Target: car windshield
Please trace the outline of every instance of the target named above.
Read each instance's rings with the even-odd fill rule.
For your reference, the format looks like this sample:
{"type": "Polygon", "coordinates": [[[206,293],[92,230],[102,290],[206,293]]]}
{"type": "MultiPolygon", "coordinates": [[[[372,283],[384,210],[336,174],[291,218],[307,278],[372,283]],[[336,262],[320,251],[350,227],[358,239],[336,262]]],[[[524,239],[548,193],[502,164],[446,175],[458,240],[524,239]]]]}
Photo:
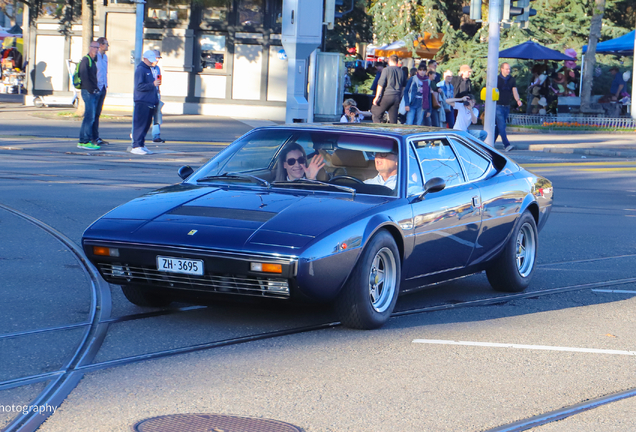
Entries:
{"type": "Polygon", "coordinates": [[[318,190],[379,195],[396,195],[399,175],[398,152],[399,147],[395,139],[357,133],[278,129],[273,128],[256,130],[242,137],[202,167],[188,182],[195,184],[213,183],[236,184],[248,184],[252,187],[318,190]]]}

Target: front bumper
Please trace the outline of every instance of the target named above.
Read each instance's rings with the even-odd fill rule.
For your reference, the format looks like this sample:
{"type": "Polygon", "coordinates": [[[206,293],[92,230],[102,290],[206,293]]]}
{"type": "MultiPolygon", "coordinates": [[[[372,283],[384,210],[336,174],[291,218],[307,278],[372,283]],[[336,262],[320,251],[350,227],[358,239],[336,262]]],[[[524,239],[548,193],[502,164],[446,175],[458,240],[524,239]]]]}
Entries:
{"type": "Polygon", "coordinates": [[[119,285],[141,285],[160,288],[199,292],[231,294],[282,299],[290,299],[294,294],[294,282],[297,272],[298,261],[296,257],[288,257],[225,251],[217,251],[170,246],[137,244],[84,240],[83,247],[86,255],[107,282],[119,285]],[[200,276],[167,272],[158,270],[156,262],[157,256],[168,256],[176,258],[202,260],[204,264],[204,274],[200,276]],[[249,270],[251,262],[280,264],[282,271],[279,275],[249,270]],[[119,256],[110,256],[94,255],[93,246],[116,248],[119,256]]]}

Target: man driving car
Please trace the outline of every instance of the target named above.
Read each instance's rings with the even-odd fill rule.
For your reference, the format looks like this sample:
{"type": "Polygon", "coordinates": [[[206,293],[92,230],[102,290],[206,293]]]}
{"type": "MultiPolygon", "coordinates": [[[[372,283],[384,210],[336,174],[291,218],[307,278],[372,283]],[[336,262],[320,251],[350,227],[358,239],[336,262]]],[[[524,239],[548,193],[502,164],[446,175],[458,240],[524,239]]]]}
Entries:
{"type": "Polygon", "coordinates": [[[379,174],[375,177],[364,181],[365,184],[374,184],[386,186],[391,189],[395,189],[397,182],[397,169],[398,163],[397,154],[389,153],[375,152],[375,167],[379,174]]]}

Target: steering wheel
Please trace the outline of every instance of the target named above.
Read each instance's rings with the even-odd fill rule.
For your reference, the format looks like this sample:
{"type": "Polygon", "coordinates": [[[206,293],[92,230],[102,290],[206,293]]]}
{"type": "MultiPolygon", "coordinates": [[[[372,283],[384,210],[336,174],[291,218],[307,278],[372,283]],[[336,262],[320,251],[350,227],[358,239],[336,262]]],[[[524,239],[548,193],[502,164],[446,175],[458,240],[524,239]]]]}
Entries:
{"type": "Polygon", "coordinates": [[[329,182],[330,183],[334,182],[336,180],[343,179],[352,181],[359,184],[364,184],[364,182],[357,178],[347,175],[338,175],[340,176],[336,176],[330,179],[329,182]]]}

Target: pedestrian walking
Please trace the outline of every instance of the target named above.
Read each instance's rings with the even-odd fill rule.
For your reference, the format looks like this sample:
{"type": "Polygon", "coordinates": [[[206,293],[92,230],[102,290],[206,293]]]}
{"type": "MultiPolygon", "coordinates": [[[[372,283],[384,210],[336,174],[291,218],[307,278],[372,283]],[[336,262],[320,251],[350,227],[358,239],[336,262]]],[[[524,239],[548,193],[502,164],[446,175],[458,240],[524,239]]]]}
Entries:
{"type": "Polygon", "coordinates": [[[496,121],[495,134],[493,144],[495,143],[499,135],[501,135],[503,145],[506,152],[513,150],[515,147],[511,145],[507,137],[506,130],[506,124],[510,109],[510,104],[513,96],[519,107],[522,105],[518,92],[515,79],[510,73],[511,69],[509,63],[503,63],[500,70],[501,72],[498,77],[497,86],[499,93],[499,99],[497,102],[495,123],[496,121]]]}
{"type": "Polygon", "coordinates": [[[389,115],[389,123],[396,124],[399,106],[403,93],[406,82],[406,78],[402,69],[398,66],[398,58],[396,54],[389,57],[389,66],[383,69],[382,73],[378,81],[377,92],[371,109],[374,123],[381,123],[384,112],[387,111],[389,115]]]}
{"type": "Polygon", "coordinates": [[[458,75],[451,80],[451,84],[453,85],[455,93],[454,98],[460,98],[466,95],[473,94],[472,83],[470,78],[473,72],[469,65],[465,64],[460,67],[458,75]]]}
{"type": "Polygon", "coordinates": [[[423,85],[427,78],[426,73],[426,66],[420,65],[417,70],[417,73],[408,80],[405,88],[404,95],[406,115],[406,125],[423,125],[424,111],[422,100],[423,96],[423,85]]]}
{"type": "Polygon", "coordinates": [[[143,53],[142,60],[137,66],[134,77],[134,99],[133,122],[133,140],[131,153],[141,155],[152,154],[151,151],[145,148],[145,136],[150,127],[156,107],[158,103],[158,95],[156,87],[160,86],[159,80],[154,78],[151,67],[155,65],[157,61],[156,56],[153,50],[148,50],[143,53]]]}
{"type": "Polygon", "coordinates": [[[109,43],[105,37],[101,37],[96,40],[99,45],[100,46],[96,55],[97,75],[97,83],[99,90],[99,94],[96,102],[95,115],[95,120],[93,126],[93,138],[92,143],[99,146],[109,144],[109,142],[105,141],[100,137],[99,128],[99,121],[101,114],[104,101],[106,96],[108,84],[108,58],[106,54],[109,48],[109,43]]]}
{"type": "Polygon", "coordinates": [[[78,148],[93,150],[99,150],[100,146],[92,142],[95,137],[93,135],[93,127],[95,119],[96,106],[100,91],[99,92],[97,77],[96,55],[100,45],[96,40],[90,43],[89,53],[82,58],[79,67],[79,75],[81,82],[81,96],[85,105],[84,116],[80,130],[78,148]]]}
{"type": "Polygon", "coordinates": [[[162,76],[160,67],[158,65],[159,60],[162,58],[159,50],[154,50],[157,62],[152,68],[154,78],[159,81],[159,86],[156,87],[157,91],[158,99],[158,103],[155,110],[153,117],[153,123],[152,130],[153,142],[158,143],[166,143],[161,137],[161,129],[160,127],[162,123],[162,113],[161,111],[164,104],[161,100],[160,88],[162,81],[162,76]]]}

